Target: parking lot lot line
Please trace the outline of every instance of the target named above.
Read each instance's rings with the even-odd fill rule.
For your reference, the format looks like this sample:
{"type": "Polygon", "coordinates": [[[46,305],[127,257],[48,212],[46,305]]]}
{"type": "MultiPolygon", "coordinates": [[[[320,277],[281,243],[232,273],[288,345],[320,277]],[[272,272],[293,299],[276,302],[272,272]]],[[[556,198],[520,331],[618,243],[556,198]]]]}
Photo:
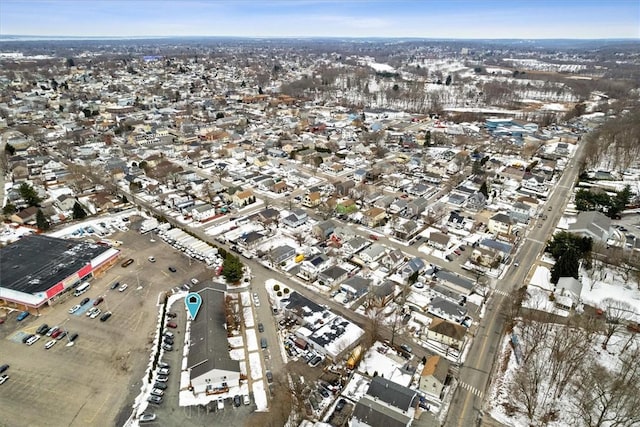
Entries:
{"type": "Polygon", "coordinates": [[[95,412],[92,418],[90,419],[85,418],[85,421],[91,425],[93,425],[93,423],[97,416],[101,413],[104,406],[111,396],[111,394],[108,394],[100,406],[95,412]]]}
{"type": "Polygon", "coordinates": [[[144,312],[140,312],[138,316],[138,318],[134,325],[129,329],[132,331],[136,331],[143,317],[144,312]]]}

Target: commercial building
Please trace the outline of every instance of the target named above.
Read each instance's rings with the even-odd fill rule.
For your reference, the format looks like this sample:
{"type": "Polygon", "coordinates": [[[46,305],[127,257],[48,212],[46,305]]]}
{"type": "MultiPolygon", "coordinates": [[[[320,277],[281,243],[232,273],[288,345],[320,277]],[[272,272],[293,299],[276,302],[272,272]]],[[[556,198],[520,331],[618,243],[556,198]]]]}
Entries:
{"type": "Polygon", "coordinates": [[[116,263],[120,253],[117,249],[88,242],[80,242],[41,235],[29,235],[1,249],[0,250],[0,305],[21,310],[36,310],[45,305],[52,305],[70,295],[79,284],[89,280],[103,272],[116,263]]]}

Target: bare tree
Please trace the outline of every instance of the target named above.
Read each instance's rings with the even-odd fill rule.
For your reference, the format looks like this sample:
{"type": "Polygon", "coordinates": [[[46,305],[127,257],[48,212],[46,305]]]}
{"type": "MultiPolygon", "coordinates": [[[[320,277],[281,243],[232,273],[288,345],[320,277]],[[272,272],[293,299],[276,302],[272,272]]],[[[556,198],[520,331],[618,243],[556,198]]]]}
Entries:
{"type": "Polygon", "coordinates": [[[606,350],[610,339],[615,334],[624,328],[622,321],[629,318],[634,312],[632,307],[629,303],[611,298],[606,298],[601,302],[605,315],[606,328],[605,329],[605,340],[602,345],[602,348],[606,350]]]}

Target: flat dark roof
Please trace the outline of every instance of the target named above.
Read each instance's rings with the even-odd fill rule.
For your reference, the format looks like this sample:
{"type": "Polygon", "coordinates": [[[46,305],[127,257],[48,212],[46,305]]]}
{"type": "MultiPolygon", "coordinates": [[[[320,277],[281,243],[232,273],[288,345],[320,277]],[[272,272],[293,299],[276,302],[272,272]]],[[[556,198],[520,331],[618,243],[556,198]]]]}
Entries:
{"type": "Polygon", "coordinates": [[[227,333],[225,327],[225,294],[221,286],[213,285],[216,290],[210,289],[204,289],[198,292],[202,298],[202,304],[196,318],[191,324],[191,344],[188,356],[188,366],[193,367],[191,371],[191,378],[195,378],[215,369],[240,372],[239,361],[231,359],[228,348],[227,333]]]}
{"type": "Polygon", "coordinates": [[[0,269],[1,287],[24,293],[33,294],[44,292],[61,281],[77,272],[97,257],[111,248],[88,242],[80,242],[34,234],[23,238],[5,247],[0,250],[0,269]]]}

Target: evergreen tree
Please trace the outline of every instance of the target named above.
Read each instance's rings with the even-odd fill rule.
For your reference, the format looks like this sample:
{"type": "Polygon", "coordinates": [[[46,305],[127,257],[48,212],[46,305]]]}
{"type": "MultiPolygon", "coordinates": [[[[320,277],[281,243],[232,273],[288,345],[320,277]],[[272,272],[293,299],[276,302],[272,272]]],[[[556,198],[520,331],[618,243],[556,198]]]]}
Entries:
{"type": "Polygon", "coordinates": [[[5,146],[5,150],[7,153],[8,154],[12,156],[14,155],[16,151],[15,147],[10,144],[7,143],[5,146]]]}
{"type": "Polygon", "coordinates": [[[481,186],[479,190],[479,192],[483,194],[487,199],[489,194],[487,183],[488,182],[484,181],[481,186]]]}
{"type": "Polygon", "coordinates": [[[452,79],[451,75],[448,75],[445,82],[445,85],[448,86],[452,83],[452,79]]]}
{"type": "Polygon", "coordinates": [[[23,182],[19,188],[19,192],[21,196],[29,206],[38,206],[42,200],[37,193],[29,183],[23,182]]]}
{"type": "Polygon", "coordinates": [[[82,219],[86,217],[87,215],[86,211],[78,201],[77,200],[74,204],[73,209],[73,219],[82,219]]]}
{"type": "Polygon", "coordinates": [[[50,228],[50,224],[44,215],[43,211],[39,208],[36,215],[36,224],[39,229],[45,231],[49,229],[50,228]]]}
{"type": "Polygon", "coordinates": [[[243,265],[237,256],[228,253],[223,264],[222,274],[226,281],[230,283],[234,283],[240,281],[242,277],[242,271],[243,265]]]}

